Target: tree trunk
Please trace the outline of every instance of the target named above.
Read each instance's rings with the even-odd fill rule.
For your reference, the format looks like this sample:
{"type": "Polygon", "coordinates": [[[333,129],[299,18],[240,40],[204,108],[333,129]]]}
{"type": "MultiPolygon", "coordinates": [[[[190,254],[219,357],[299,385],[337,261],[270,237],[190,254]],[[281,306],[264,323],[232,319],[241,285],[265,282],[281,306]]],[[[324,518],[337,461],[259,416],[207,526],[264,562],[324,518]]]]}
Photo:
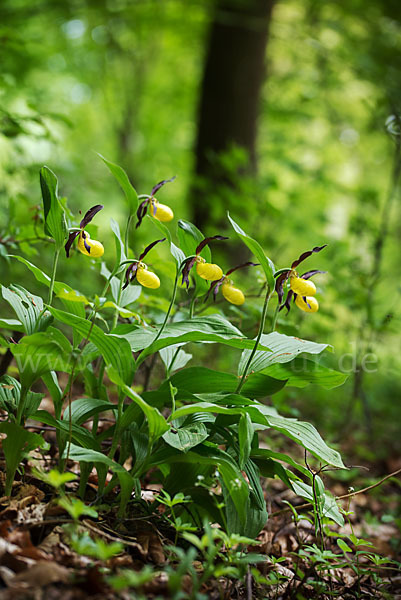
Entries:
{"type": "Polygon", "coordinates": [[[217,0],[205,64],[199,109],[196,151],[195,181],[191,193],[191,202],[193,202],[193,219],[200,229],[213,218],[211,212],[216,197],[224,197],[217,191],[225,187],[234,188],[238,172],[252,174],[256,171],[256,153],[255,149],[260,93],[265,74],[265,54],[269,28],[274,0],[217,0]],[[221,157],[236,146],[245,150],[241,164],[235,164],[235,160],[222,163],[221,157]]]}

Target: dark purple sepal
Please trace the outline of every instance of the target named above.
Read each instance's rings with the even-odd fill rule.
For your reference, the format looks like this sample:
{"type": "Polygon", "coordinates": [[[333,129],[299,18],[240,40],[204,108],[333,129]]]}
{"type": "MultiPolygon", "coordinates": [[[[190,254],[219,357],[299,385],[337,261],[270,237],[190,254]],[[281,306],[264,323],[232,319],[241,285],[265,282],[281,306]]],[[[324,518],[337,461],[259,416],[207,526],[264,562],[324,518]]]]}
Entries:
{"type": "Polygon", "coordinates": [[[305,303],[306,305],[307,303],[307,305],[311,310],[311,305],[308,303],[307,298],[308,297],[304,296],[302,298],[305,303]]]}
{"type": "Polygon", "coordinates": [[[219,235],[215,235],[215,236],[208,237],[201,241],[199,245],[197,247],[195,253],[198,255],[202,251],[204,247],[214,240],[226,240],[230,238],[223,236],[219,235]]]}
{"type": "Polygon", "coordinates": [[[166,238],[162,238],[162,239],[157,240],[148,245],[140,255],[138,260],[141,261],[152,248],[157,244],[166,240],[166,238]]]}
{"type": "Polygon", "coordinates": [[[287,297],[284,303],[279,307],[279,311],[280,311],[284,308],[288,309],[287,310],[287,314],[288,314],[291,308],[291,300],[293,296],[294,300],[294,302],[297,296],[292,290],[289,290],[287,297]]]}
{"type": "Polygon", "coordinates": [[[76,238],[81,232],[79,231],[75,231],[70,233],[67,241],[65,245],[66,257],[69,258],[69,253],[73,243],[76,238]]]}
{"type": "Polygon", "coordinates": [[[182,285],[186,284],[187,290],[189,287],[189,274],[196,261],[196,257],[190,257],[184,261],[184,265],[182,271],[182,285]]]}
{"type": "Polygon", "coordinates": [[[136,213],[138,220],[136,224],[136,228],[137,228],[141,225],[142,221],[146,214],[148,205],[150,201],[150,199],[146,199],[142,202],[141,202],[138,208],[136,213]]]}
{"type": "Polygon", "coordinates": [[[227,271],[226,275],[228,276],[229,275],[235,271],[246,267],[253,266],[259,266],[259,263],[247,262],[242,264],[241,264],[234,267],[227,271]]]}
{"type": "Polygon", "coordinates": [[[206,302],[207,301],[209,297],[211,292],[213,291],[213,300],[216,301],[216,298],[219,290],[225,279],[225,276],[224,276],[218,280],[215,280],[211,282],[210,287],[207,293],[206,293],[204,301],[206,302]]]}
{"type": "Polygon", "coordinates": [[[284,296],[284,284],[287,279],[288,279],[289,274],[291,271],[289,269],[288,271],[283,273],[276,279],[275,288],[276,291],[278,295],[278,299],[280,305],[281,304],[284,296]]]}
{"type": "Polygon", "coordinates": [[[302,253],[299,258],[293,262],[291,266],[293,270],[295,268],[302,262],[314,253],[320,252],[323,249],[328,245],[326,244],[324,245],[319,247],[319,246],[314,247],[312,250],[302,253]]]}
{"type": "Polygon", "coordinates": [[[306,280],[313,276],[317,274],[322,274],[326,273],[326,271],[318,270],[312,270],[305,273],[301,276],[302,279],[306,279],[306,280]]]}
{"type": "Polygon", "coordinates": [[[154,186],[151,191],[150,196],[154,196],[159,189],[167,183],[174,181],[176,178],[176,176],[173,176],[173,177],[169,179],[163,180],[154,186]]]}
{"type": "Polygon", "coordinates": [[[105,207],[102,205],[95,205],[87,211],[80,223],[80,228],[83,229],[89,224],[97,213],[105,207]]]}
{"type": "Polygon", "coordinates": [[[134,262],[130,265],[129,265],[126,271],[125,276],[125,281],[124,285],[122,289],[126,289],[128,286],[136,276],[136,273],[138,268],[139,262],[134,262]]]}

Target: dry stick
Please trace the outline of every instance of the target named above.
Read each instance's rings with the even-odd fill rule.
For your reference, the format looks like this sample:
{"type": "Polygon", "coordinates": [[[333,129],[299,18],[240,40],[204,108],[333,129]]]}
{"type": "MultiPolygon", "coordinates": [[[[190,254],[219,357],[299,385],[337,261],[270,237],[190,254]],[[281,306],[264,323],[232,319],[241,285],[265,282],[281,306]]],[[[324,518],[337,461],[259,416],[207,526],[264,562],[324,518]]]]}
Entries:
{"type": "MultiPolygon", "coordinates": [[[[385,476],[385,477],[378,482],[374,484],[360,490],[336,497],[336,500],[346,499],[371,490],[379,486],[387,480],[401,473],[401,469],[398,470],[385,476]]],[[[272,517],[277,516],[284,513],[291,511],[290,507],[273,512],[268,516],[272,517]]],[[[294,507],[297,510],[302,509],[309,508],[313,506],[312,502],[294,507]]]]}

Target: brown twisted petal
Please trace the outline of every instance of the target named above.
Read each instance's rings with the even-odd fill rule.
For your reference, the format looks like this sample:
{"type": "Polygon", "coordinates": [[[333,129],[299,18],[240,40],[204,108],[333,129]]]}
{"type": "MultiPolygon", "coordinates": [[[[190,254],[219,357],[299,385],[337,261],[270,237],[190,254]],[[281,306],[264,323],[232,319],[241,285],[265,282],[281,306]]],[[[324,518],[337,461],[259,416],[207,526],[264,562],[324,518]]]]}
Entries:
{"type": "Polygon", "coordinates": [[[296,299],[297,295],[291,290],[289,290],[287,297],[284,303],[279,307],[279,311],[280,311],[284,308],[288,309],[287,310],[287,314],[288,314],[291,308],[291,300],[294,296],[294,302],[296,299]]]}
{"type": "Polygon", "coordinates": [[[125,282],[123,288],[124,289],[126,289],[131,282],[136,276],[136,273],[138,268],[139,262],[134,262],[130,265],[129,265],[126,271],[125,276],[125,282]]]}
{"type": "Polygon", "coordinates": [[[312,270],[305,273],[301,276],[302,279],[306,279],[306,280],[313,276],[317,274],[322,274],[326,273],[326,271],[318,270],[312,270]]]}
{"type": "Polygon", "coordinates": [[[148,245],[140,255],[138,260],[141,261],[152,248],[157,244],[162,242],[166,240],[166,238],[162,238],[162,239],[157,240],[148,245]]]}
{"type": "Polygon", "coordinates": [[[302,253],[299,258],[292,263],[291,268],[293,269],[297,267],[303,261],[314,253],[320,252],[323,249],[328,245],[326,244],[324,245],[319,247],[319,246],[314,247],[312,250],[302,253]]]}
{"type": "Polygon", "coordinates": [[[219,290],[220,287],[225,280],[225,276],[223,276],[219,279],[211,282],[209,289],[205,296],[204,301],[206,302],[209,297],[210,294],[213,290],[213,300],[216,301],[217,294],[219,290]]]}
{"type": "Polygon", "coordinates": [[[284,282],[288,279],[289,275],[291,272],[291,270],[288,270],[280,275],[276,280],[275,287],[275,289],[278,295],[279,303],[280,305],[284,296],[284,282]]]}
{"type": "Polygon", "coordinates": [[[255,263],[251,262],[248,261],[248,262],[238,265],[235,267],[234,267],[227,271],[226,275],[228,276],[229,275],[235,271],[249,266],[259,266],[259,263],[255,263]]]}
{"type": "Polygon", "coordinates": [[[208,237],[201,241],[197,247],[196,248],[195,253],[198,254],[202,251],[204,247],[214,240],[226,240],[230,238],[223,236],[219,235],[215,235],[215,236],[208,237]]]}
{"type": "Polygon", "coordinates": [[[89,224],[97,213],[105,207],[102,205],[95,205],[87,211],[80,223],[80,228],[83,229],[89,224]]]}
{"type": "Polygon", "coordinates": [[[189,257],[184,262],[184,266],[182,270],[182,285],[186,284],[187,290],[189,287],[189,274],[196,261],[196,257],[189,257]]]}
{"type": "Polygon", "coordinates": [[[138,220],[136,224],[136,228],[137,228],[141,225],[142,221],[145,216],[147,212],[147,208],[150,201],[149,197],[148,199],[146,199],[142,202],[139,205],[136,213],[138,220]]]}
{"type": "Polygon", "coordinates": [[[79,231],[75,231],[70,233],[67,241],[64,247],[66,252],[66,257],[69,258],[69,256],[70,250],[74,241],[78,235],[80,235],[81,232],[79,231]]]}
{"type": "Polygon", "coordinates": [[[159,189],[167,183],[174,181],[176,178],[176,176],[173,176],[173,177],[169,179],[163,180],[154,186],[151,191],[150,195],[151,197],[154,196],[159,189]]]}

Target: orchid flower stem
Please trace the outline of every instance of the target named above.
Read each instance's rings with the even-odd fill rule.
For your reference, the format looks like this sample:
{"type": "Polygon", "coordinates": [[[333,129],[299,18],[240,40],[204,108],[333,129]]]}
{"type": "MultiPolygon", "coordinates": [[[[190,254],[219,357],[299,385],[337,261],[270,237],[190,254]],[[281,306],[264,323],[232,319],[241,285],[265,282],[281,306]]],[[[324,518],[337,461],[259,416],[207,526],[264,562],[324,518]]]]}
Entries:
{"type": "Polygon", "coordinates": [[[196,296],[194,295],[191,300],[189,314],[190,319],[192,319],[194,314],[194,310],[196,301],[196,296]]]}
{"type": "MultiPolygon", "coordinates": [[[[125,233],[124,241],[124,245],[125,255],[128,256],[129,246],[129,234],[130,226],[132,218],[132,214],[130,214],[128,218],[125,233]]],[[[123,289],[124,279],[124,271],[122,271],[120,275],[120,282],[118,295],[117,302],[117,306],[119,308],[123,289]]],[[[116,327],[118,321],[119,311],[120,309],[116,308],[112,322],[111,331],[116,327]]]]}
{"type": "Polygon", "coordinates": [[[16,422],[19,426],[20,425],[22,420],[23,420],[23,416],[25,407],[28,390],[25,386],[21,386],[21,389],[19,402],[16,417],[16,422]]]}
{"type": "Polygon", "coordinates": [[[274,332],[276,327],[278,316],[280,304],[279,300],[273,316],[272,323],[272,327],[271,331],[274,332]]]}
{"type": "Polygon", "coordinates": [[[47,304],[51,306],[53,296],[54,286],[55,281],[58,262],[61,249],[62,248],[56,248],[54,253],[51,278],[49,289],[48,300],[47,304]]]}
{"type": "MultiPolygon", "coordinates": [[[[173,291],[169,307],[167,311],[163,322],[154,340],[152,340],[152,345],[159,339],[163,332],[168,322],[172,309],[174,305],[176,296],[180,272],[177,268],[173,291]]],[[[142,355],[144,351],[138,356],[136,362],[136,368],[140,366],[145,359],[142,355]]]]}
{"type": "Polygon", "coordinates": [[[171,311],[174,305],[176,296],[179,276],[179,272],[177,271],[174,283],[173,291],[169,307],[166,314],[165,318],[156,337],[153,341],[152,343],[156,342],[159,339],[163,332],[166,326],[171,313],[171,311]]]}
{"type": "Polygon", "coordinates": [[[273,292],[271,292],[268,286],[264,302],[262,312],[258,333],[256,338],[254,346],[251,352],[238,385],[235,393],[239,394],[244,384],[254,357],[256,353],[265,325],[267,310],[270,298],[273,292]]]}

